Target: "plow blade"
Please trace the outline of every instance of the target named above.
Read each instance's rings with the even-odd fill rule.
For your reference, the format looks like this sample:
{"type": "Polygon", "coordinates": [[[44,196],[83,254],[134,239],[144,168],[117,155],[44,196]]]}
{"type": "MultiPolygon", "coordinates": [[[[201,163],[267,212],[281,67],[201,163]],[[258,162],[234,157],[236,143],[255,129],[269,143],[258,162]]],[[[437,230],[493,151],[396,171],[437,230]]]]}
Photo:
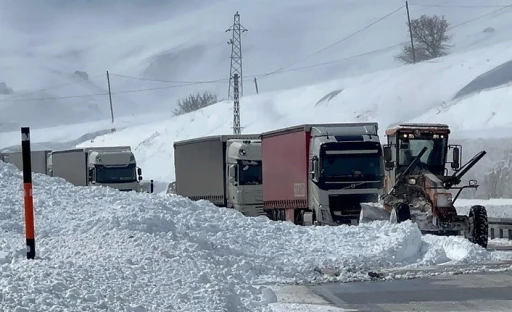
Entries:
{"type": "Polygon", "coordinates": [[[362,203],[361,206],[361,211],[359,221],[359,223],[367,223],[373,221],[382,220],[389,221],[390,219],[390,213],[386,210],[385,210],[381,204],[375,203],[362,203]]]}

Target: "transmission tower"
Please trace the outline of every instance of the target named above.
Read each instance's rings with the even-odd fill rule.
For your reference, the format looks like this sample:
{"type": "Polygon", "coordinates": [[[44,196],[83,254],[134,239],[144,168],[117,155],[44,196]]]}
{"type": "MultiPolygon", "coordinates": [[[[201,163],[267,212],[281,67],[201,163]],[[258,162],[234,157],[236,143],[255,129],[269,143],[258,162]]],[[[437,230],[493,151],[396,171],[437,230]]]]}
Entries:
{"type": "Polygon", "coordinates": [[[228,95],[228,99],[234,98],[234,84],[234,75],[238,73],[239,83],[239,94],[243,96],[243,86],[242,63],[242,52],[241,33],[248,31],[240,23],[240,16],[237,10],[234,16],[234,22],[232,26],[228,30],[227,28],[226,32],[232,31],[232,38],[227,42],[232,46],[231,55],[231,62],[229,82],[228,95]]]}
{"type": "Polygon", "coordinates": [[[233,90],[234,105],[233,108],[233,134],[238,135],[236,134],[241,134],[240,114],[239,95],[239,77],[237,73],[235,73],[233,77],[233,83],[234,81],[233,90]]]}

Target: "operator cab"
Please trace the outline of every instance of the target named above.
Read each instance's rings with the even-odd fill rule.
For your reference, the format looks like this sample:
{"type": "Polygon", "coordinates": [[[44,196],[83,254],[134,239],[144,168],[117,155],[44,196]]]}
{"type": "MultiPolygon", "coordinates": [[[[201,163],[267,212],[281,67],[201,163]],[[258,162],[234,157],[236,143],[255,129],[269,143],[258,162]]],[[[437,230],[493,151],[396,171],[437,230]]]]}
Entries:
{"type": "Polygon", "coordinates": [[[450,131],[448,125],[442,124],[400,124],[399,126],[386,130],[387,144],[384,148],[385,167],[393,181],[395,177],[406,169],[425,146],[427,150],[420,159],[415,171],[424,169],[439,177],[445,176],[445,163],[451,163],[453,169],[459,169],[460,151],[458,147],[448,145],[448,138],[450,131]],[[452,163],[447,160],[448,149],[454,147],[452,163]]]}

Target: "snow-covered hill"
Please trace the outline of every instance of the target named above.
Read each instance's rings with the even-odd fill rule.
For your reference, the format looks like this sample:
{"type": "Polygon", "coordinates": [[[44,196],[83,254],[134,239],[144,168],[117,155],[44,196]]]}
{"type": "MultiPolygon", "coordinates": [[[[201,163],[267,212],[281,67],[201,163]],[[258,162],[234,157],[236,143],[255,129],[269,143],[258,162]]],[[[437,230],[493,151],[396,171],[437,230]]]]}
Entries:
{"type": "Polygon", "coordinates": [[[410,268],[439,264],[471,264],[508,259],[506,253],[490,252],[459,237],[444,237],[422,236],[416,226],[408,222],[396,226],[383,221],[359,226],[321,227],[300,227],[287,222],[273,222],[263,217],[248,218],[233,210],[215,207],[207,202],[193,202],[182,197],[120,192],[109,188],[97,187],[74,187],[61,179],[34,174],[34,194],[36,234],[36,260],[26,260],[22,209],[23,201],[21,172],[13,166],[0,162],[0,258],[2,295],[0,305],[3,311],[57,311],[64,310],[83,311],[110,309],[117,311],[269,311],[276,299],[274,293],[262,285],[278,283],[312,283],[333,280],[343,281],[368,280],[368,271],[389,268],[410,268]],[[337,271],[339,276],[325,275],[319,271],[326,268],[337,271]]]}
{"type": "MultiPolygon", "coordinates": [[[[254,94],[253,75],[257,76],[260,91],[273,91],[392,68],[399,65],[393,57],[408,39],[404,1],[400,0],[281,0],[240,1],[236,0],[155,0],[139,2],[85,0],[73,1],[51,0],[38,3],[26,0],[13,1],[1,0],[2,36],[6,43],[0,47],[0,55],[4,61],[0,64],[1,80],[15,93],[0,96],[0,123],[16,128],[19,124],[46,127],[59,124],[92,121],[110,118],[105,71],[110,70],[116,116],[160,112],[171,112],[177,100],[193,91],[210,90],[226,98],[230,48],[226,43],[230,37],[225,31],[232,24],[234,12],[240,11],[243,25],[250,30],[243,35],[245,95],[254,94]],[[193,82],[192,85],[175,87],[184,83],[159,82],[150,80],[193,82]],[[84,71],[89,75],[86,81],[74,71],[84,71]],[[206,80],[222,80],[210,84],[193,83],[206,80]],[[282,69],[271,75],[261,75],[282,69]]],[[[454,52],[462,52],[512,39],[512,34],[507,30],[512,24],[510,4],[504,0],[485,1],[481,0],[447,0],[425,1],[409,1],[412,19],[423,14],[444,14],[452,26],[454,52]],[[490,27],[495,32],[483,32],[490,27]]]]}
{"type": "MultiPolygon", "coordinates": [[[[378,72],[289,90],[244,97],[241,102],[241,121],[245,133],[254,133],[302,123],[373,121],[379,121],[381,136],[388,125],[406,121],[447,122],[452,128],[456,137],[471,134],[472,139],[485,135],[482,131],[506,127],[512,122],[510,112],[507,79],[496,80],[494,88],[452,100],[457,93],[477,77],[497,67],[511,59],[512,45],[511,41],[470,52],[452,55],[435,61],[378,72]],[[323,99],[330,94],[334,96],[323,99]]],[[[79,146],[131,145],[145,172],[145,178],[169,182],[174,180],[173,141],[206,135],[232,133],[232,103],[222,102],[199,111],[162,121],[130,127],[115,133],[98,137],[93,142],[87,141],[79,146]]],[[[490,151],[489,159],[496,159],[495,153],[502,157],[503,151],[490,151]]],[[[469,159],[474,151],[465,151],[465,159],[469,159]]],[[[494,135],[489,130],[486,135],[494,135]]],[[[512,131],[507,135],[512,138],[512,131]]],[[[478,180],[483,182],[483,176],[478,180]]]]}

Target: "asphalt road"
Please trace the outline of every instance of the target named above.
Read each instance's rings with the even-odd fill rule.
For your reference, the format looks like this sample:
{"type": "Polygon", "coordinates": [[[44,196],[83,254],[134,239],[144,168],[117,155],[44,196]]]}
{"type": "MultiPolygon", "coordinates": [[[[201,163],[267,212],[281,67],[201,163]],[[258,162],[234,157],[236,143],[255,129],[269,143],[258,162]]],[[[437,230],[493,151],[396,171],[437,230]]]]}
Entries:
{"type": "Polygon", "coordinates": [[[374,312],[387,311],[512,311],[512,271],[477,273],[453,275],[441,275],[415,279],[327,284],[309,287],[313,293],[327,301],[331,306],[352,311],[370,311],[374,312]]]}

